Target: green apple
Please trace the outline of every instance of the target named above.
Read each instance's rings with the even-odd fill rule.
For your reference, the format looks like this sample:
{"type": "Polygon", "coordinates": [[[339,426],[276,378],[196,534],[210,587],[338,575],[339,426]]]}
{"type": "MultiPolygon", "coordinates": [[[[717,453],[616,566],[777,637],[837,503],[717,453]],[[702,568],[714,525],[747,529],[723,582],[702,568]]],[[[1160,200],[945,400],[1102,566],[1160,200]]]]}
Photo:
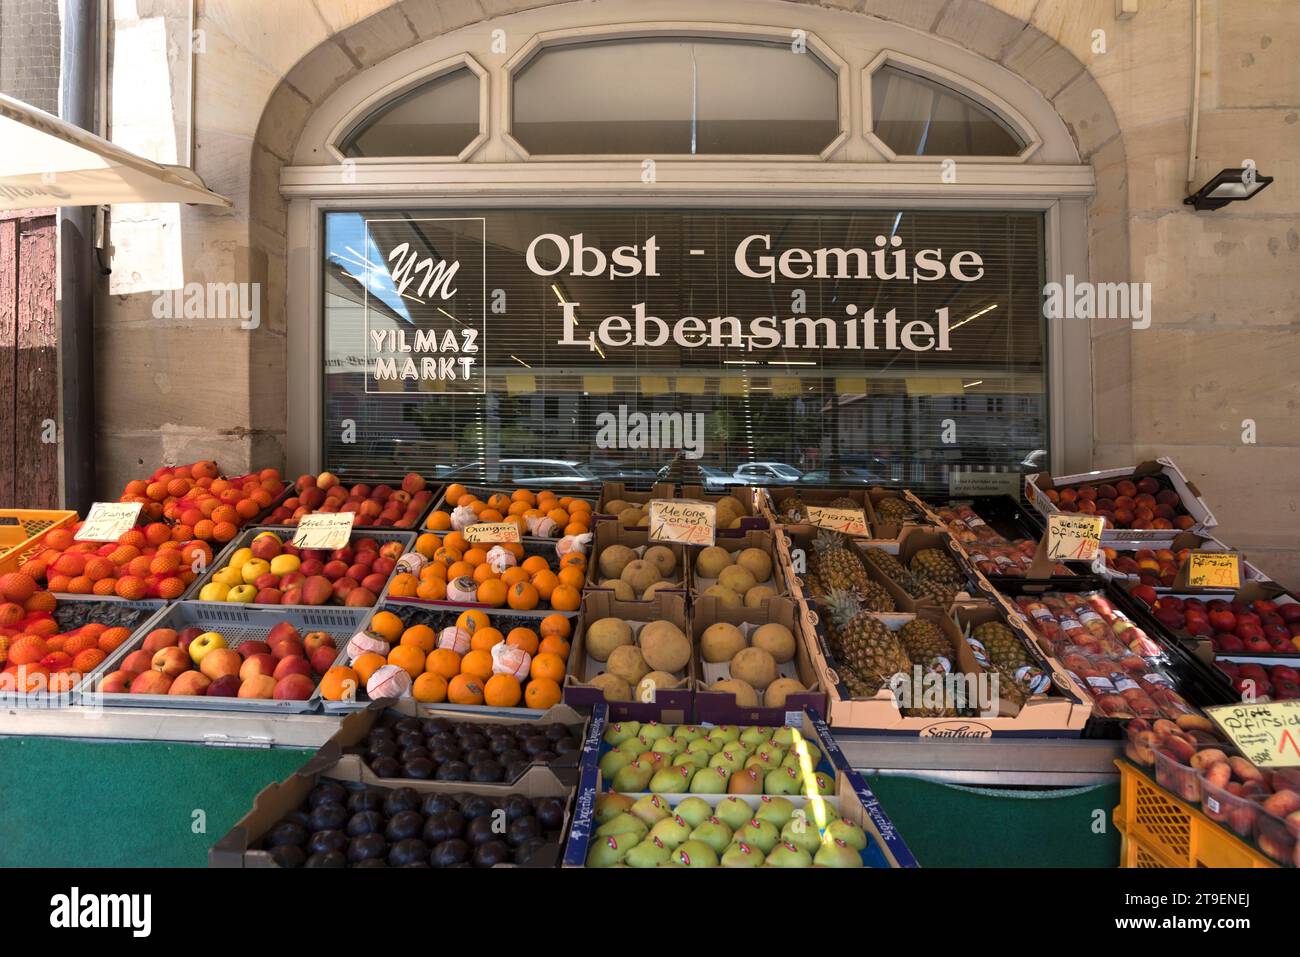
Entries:
{"type": "Polygon", "coordinates": [[[253,558],[243,564],[240,569],[240,573],[242,581],[247,584],[253,584],[262,576],[270,573],[270,564],[266,560],[253,558]]]}
{"type": "Polygon", "coordinates": [[[254,601],[259,590],[253,584],[241,584],[230,589],[226,599],[228,602],[243,603],[250,603],[254,601]]]}
{"type": "Polygon", "coordinates": [[[227,600],[230,590],[230,586],[221,582],[213,581],[203,586],[199,593],[199,600],[211,602],[223,602],[227,600]]]}
{"type": "Polygon", "coordinates": [[[189,655],[197,666],[207,654],[214,649],[227,647],[227,643],[222,635],[216,632],[209,631],[201,634],[193,639],[188,646],[189,655]]]}

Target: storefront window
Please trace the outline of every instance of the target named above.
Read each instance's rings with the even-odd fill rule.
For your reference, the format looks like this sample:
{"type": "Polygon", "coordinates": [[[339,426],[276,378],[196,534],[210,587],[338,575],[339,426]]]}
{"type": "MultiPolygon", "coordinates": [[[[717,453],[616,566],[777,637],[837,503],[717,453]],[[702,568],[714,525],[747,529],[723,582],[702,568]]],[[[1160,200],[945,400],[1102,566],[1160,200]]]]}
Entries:
{"type": "Polygon", "coordinates": [[[873,133],[897,154],[905,156],[1017,156],[1027,144],[996,114],[960,93],[926,78],[889,66],[882,66],[871,77],[873,133]]]}
{"type": "Polygon", "coordinates": [[[716,38],[640,38],[603,41],[543,48],[513,77],[513,136],[534,155],[786,154],[817,155],[840,133],[837,74],[811,51],[792,52],[791,44],[716,38]]]}
{"type": "Polygon", "coordinates": [[[422,84],[388,101],[368,114],[345,135],[339,147],[344,156],[352,158],[450,156],[458,155],[479,133],[480,103],[480,78],[468,67],[461,67],[422,84]]]}
{"type": "Polygon", "coordinates": [[[949,468],[1012,467],[1047,447],[1043,323],[1043,221],[1041,213],[912,210],[494,209],[477,211],[335,212],[326,213],[324,447],[327,468],[357,477],[374,468],[551,486],[600,478],[649,483],[679,450],[693,455],[713,484],[850,483],[945,487],[949,468]]]}

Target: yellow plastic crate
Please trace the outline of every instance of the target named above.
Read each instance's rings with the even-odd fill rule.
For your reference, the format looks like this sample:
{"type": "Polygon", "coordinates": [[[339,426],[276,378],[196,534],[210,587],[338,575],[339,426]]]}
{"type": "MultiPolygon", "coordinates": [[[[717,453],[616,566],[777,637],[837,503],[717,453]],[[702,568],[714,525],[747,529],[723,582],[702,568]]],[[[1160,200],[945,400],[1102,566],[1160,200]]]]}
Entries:
{"type": "Polygon", "coordinates": [[[50,530],[74,522],[77,517],[76,512],[63,510],[0,509],[0,574],[15,571],[21,562],[38,550],[44,534],[50,530]]]}
{"type": "Polygon", "coordinates": [[[1171,794],[1127,761],[1116,760],[1121,776],[1121,804],[1114,810],[1114,823],[1124,837],[1123,863],[1124,867],[1223,868],[1277,867],[1274,862],[1205,816],[1197,809],[1171,794]]]}

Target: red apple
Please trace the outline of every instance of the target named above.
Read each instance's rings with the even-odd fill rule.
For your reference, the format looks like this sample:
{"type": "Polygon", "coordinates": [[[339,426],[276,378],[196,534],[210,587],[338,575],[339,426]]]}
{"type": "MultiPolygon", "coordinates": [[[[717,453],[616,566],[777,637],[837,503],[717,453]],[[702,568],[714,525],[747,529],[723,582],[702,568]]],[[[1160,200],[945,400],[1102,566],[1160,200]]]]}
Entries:
{"type": "Polygon", "coordinates": [[[211,680],[197,670],[189,670],[179,675],[173,682],[169,689],[168,694],[173,695],[205,695],[208,687],[212,684],[211,680]]]}
{"type": "Polygon", "coordinates": [[[137,673],[123,669],[119,669],[106,675],[100,684],[99,691],[104,694],[114,694],[129,693],[132,682],[137,677],[137,673]]]}
{"type": "Polygon", "coordinates": [[[351,591],[360,586],[355,579],[348,577],[344,577],[335,582],[333,588],[334,596],[339,602],[343,602],[351,591]]]}
{"type": "Polygon", "coordinates": [[[215,648],[204,655],[200,663],[200,671],[209,678],[215,681],[224,676],[238,674],[243,662],[240,655],[235,651],[229,648],[215,648]]]}
{"type": "Polygon", "coordinates": [[[274,535],[260,535],[249,546],[254,557],[268,561],[282,553],[283,547],[278,537],[274,535]]]}
{"type": "Polygon", "coordinates": [[[278,588],[270,587],[258,589],[253,602],[260,604],[277,605],[282,603],[282,593],[278,588]]]}
{"type": "Polygon", "coordinates": [[[193,664],[188,654],[175,645],[158,650],[151,660],[151,668],[173,679],[182,673],[192,668],[193,664]]]}
{"type": "Polygon", "coordinates": [[[374,605],[377,600],[377,594],[363,586],[352,589],[346,598],[345,605],[349,607],[369,607],[374,605]]]}
{"type": "Polygon", "coordinates": [[[151,670],[153,653],[147,652],[142,648],[128,654],[121,663],[121,670],[132,672],[136,675],[151,670]]]}
{"type": "Polygon", "coordinates": [[[239,654],[245,659],[256,654],[270,654],[270,647],[265,641],[255,640],[247,640],[240,643],[236,648],[239,654]]]}
{"type": "Polygon", "coordinates": [[[323,566],[321,574],[332,582],[344,577],[347,573],[348,567],[342,560],[333,560],[323,566]]]}
{"type": "Polygon", "coordinates": [[[167,647],[177,647],[179,639],[178,631],[168,628],[159,628],[152,631],[146,636],[141,646],[141,650],[149,654],[151,658],[158,651],[167,647]]]}
{"type": "Polygon", "coordinates": [[[291,674],[299,674],[309,677],[313,674],[310,663],[306,658],[299,655],[290,655],[280,659],[272,673],[272,675],[277,681],[291,674]]]}
{"type": "Polygon", "coordinates": [[[171,678],[158,671],[148,670],[136,676],[132,681],[129,691],[133,694],[151,694],[166,695],[172,682],[171,678]]]}
{"type": "Polygon", "coordinates": [[[237,696],[240,698],[271,699],[274,695],[276,684],[275,679],[268,674],[255,674],[241,681],[237,696]]]}
{"type": "Polygon", "coordinates": [[[195,626],[190,626],[181,630],[178,635],[178,646],[183,650],[188,651],[189,644],[195,638],[204,633],[204,630],[195,626]]]}
{"type": "Polygon", "coordinates": [[[207,696],[220,697],[237,697],[241,682],[238,675],[226,675],[211,682],[206,691],[207,696]]]}
{"type": "Polygon", "coordinates": [[[337,648],[322,646],[311,652],[310,659],[311,668],[317,674],[323,675],[334,663],[338,656],[337,648]]]}

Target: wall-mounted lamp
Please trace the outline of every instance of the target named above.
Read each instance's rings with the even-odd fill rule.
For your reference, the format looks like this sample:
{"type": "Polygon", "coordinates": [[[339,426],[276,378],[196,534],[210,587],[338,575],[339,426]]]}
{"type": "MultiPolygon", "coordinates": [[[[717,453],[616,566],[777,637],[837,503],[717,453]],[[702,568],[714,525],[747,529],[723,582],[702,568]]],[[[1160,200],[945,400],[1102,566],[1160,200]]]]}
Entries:
{"type": "Polygon", "coordinates": [[[1184,199],[1184,203],[1198,210],[1215,210],[1232,202],[1250,199],[1272,182],[1274,178],[1260,175],[1254,166],[1250,165],[1242,168],[1231,168],[1222,170],[1197,191],[1184,199]]]}

